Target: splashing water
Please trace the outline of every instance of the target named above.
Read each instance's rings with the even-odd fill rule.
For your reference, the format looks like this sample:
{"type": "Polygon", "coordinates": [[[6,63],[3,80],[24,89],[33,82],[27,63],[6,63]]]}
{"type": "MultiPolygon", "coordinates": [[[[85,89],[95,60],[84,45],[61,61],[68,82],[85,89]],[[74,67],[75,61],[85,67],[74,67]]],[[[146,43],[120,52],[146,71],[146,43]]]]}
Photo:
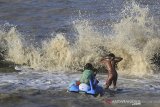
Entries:
{"type": "Polygon", "coordinates": [[[114,25],[113,29],[115,32],[115,37],[114,35],[110,44],[110,50],[120,56],[124,57],[124,61],[121,63],[120,67],[121,71],[127,72],[126,71],[126,70],[130,72],[132,74],[138,75],[142,75],[153,72],[153,69],[151,63],[152,63],[150,59],[152,58],[155,53],[159,53],[160,43],[159,39],[158,31],[154,30],[154,28],[156,25],[152,17],[149,17],[149,10],[146,6],[146,8],[141,8],[140,6],[133,2],[132,4],[125,7],[124,11],[122,11],[122,15],[123,17],[120,23],[114,25]]]}
{"type": "Polygon", "coordinates": [[[154,55],[159,55],[160,51],[160,34],[159,36],[156,29],[156,24],[153,19],[153,18],[149,16],[149,9],[146,7],[141,7],[134,2],[131,4],[126,6],[120,14],[122,18],[120,21],[112,25],[112,32],[115,32],[111,35],[107,34],[103,34],[103,35],[99,32],[94,30],[90,20],[77,20],[73,21],[73,26],[77,33],[75,42],[71,44],[65,37],[65,34],[56,34],[56,36],[50,40],[42,41],[42,48],[36,48],[32,46],[25,46],[24,41],[22,42],[21,34],[13,27],[9,32],[3,31],[1,30],[0,34],[1,48],[7,50],[7,53],[5,55],[5,59],[15,62],[17,64],[26,64],[31,67],[36,69],[57,70],[64,70],[64,71],[80,69],[85,63],[90,62],[97,66],[99,66],[98,62],[101,57],[101,55],[105,53],[112,52],[117,56],[121,56],[124,60],[119,63],[119,70],[121,74],[129,74],[139,76],[156,72],[159,68],[159,64],[152,64],[154,55]],[[6,41],[4,42],[5,47],[4,48],[1,41],[6,41]]]}

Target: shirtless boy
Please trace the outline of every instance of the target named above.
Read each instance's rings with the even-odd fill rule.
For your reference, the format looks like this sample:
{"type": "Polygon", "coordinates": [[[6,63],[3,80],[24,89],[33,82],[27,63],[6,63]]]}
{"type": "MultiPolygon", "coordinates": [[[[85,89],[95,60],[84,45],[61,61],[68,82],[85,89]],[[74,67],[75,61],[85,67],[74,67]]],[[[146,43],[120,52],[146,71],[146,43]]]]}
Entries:
{"type": "Polygon", "coordinates": [[[108,77],[106,83],[106,88],[107,90],[112,83],[113,81],[113,88],[115,89],[116,88],[116,84],[118,76],[116,69],[116,67],[117,63],[121,61],[123,58],[119,57],[114,57],[116,56],[112,53],[111,53],[105,57],[102,58],[100,62],[103,63],[108,71],[108,77]]]}

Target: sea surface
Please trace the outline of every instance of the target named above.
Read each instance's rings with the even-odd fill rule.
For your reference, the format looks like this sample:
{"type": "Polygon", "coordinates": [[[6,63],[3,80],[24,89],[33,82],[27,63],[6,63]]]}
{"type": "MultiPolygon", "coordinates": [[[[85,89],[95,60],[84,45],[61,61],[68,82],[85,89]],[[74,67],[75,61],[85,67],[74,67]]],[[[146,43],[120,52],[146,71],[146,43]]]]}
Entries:
{"type": "Polygon", "coordinates": [[[160,0],[0,0],[0,107],[72,107],[86,107],[90,106],[95,107],[117,106],[122,107],[127,106],[159,107],[160,101],[160,20],[160,0]],[[111,90],[105,92],[103,96],[99,96],[95,97],[90,95],[81,94],[68,92],[67,89],[70,83],[75,80],[79,80],[81,74],[81,70],[86,63],[91,63],[99,70],[97,77],[99,81],[99,85],[103,87],[107,78],[107,73],[103,70],[103,65],[99,64],[102,55],[107,54],[111,52],[115,54],[115,55],[124,58],[117,66],[118,76],[117,86],[120,91],[113,91],[111,86],[111,90]]]}

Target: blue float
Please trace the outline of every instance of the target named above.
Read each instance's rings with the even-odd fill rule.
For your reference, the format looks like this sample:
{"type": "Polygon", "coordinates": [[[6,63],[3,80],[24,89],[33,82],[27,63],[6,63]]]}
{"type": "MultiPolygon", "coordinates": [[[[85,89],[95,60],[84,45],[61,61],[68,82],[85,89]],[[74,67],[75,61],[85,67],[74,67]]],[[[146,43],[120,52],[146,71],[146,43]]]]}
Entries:
{"type": "Polygon", "coordinates": [[[101,94],[99,95],[103,95],[104,92],[103,88],[96,83],[97,84],[93,84],[95,83],[90,80],[89,82],[90,82],[89,86],[90,87],[84,90],[80,90],[79,87],[79,86],[81,86],[76,84],[77,81],[72,81],[69,86],[68,89],[68,91],[73,92],[78,92],[76,93],[83,92],[87,94],[96,95],[101,94]]]}

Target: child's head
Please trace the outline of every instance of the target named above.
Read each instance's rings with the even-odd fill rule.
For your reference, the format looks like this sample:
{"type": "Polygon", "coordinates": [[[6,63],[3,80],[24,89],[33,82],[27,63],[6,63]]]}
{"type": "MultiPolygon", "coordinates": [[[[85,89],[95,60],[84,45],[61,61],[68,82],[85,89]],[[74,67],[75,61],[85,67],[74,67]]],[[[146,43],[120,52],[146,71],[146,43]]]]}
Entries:
{"type": "Polygon", "coordinates": [[[91,63],[87,63],[84,67],[84,69],[93,70],[93,65],[91,63]]]}
{"type": "Polygon", "coordinates": [[[102,57],[104,58],[111,59],[113,59],[115,58],[115,55],[112,53],[109,54],[102,57]]]}
{"type": "Polygon", "coordinates": [[[115,55],[112,53],[111,53],[107,56],[115,58],[115,55]]]}

